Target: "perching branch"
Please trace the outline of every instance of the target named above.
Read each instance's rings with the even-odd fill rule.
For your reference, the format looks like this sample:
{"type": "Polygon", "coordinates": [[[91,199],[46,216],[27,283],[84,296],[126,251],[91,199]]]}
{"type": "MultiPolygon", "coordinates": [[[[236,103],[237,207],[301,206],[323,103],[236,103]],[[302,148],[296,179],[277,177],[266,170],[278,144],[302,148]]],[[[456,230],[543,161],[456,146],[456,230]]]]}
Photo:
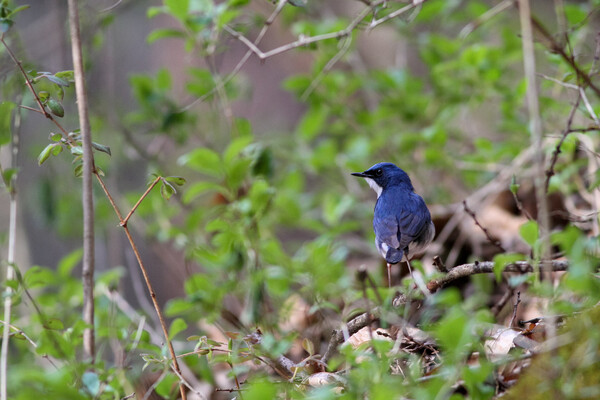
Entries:
{"type": "MultiPolygon", "coordinates": [[[[483,262],[478,262],[457,266],[452,269],[444,276],[440,278],[431,280],[427,283],[427,287],[432,293],[453,281],[462,278],[477,274],[494,272],[494,262],[490,261],[483,262]]],[[[530,263],[526,261],[520,261],[509,264],[502,270],[505,272],[532,273],[538,268],[543,271],[548,272],[566,271],[569,265],[568,261],[553,260],[545,262],[543,266],[530,263]]]]}
{"type": "Polygon", "coordinates": [[[82,54],[82,49],[79,22],[78,0],[68,0],[69,22],[76,94],[81,135],[82,139],[83,160],[82,179],[83,232],[82,284],[83,288],[83,320],[88,326],[83,333],[83,343],[85,355],[94,363],[95,359],[94,302],[94,264],[95,260],[94,243],[94,206],[92,186],[92,174],[95,169],[92,146],[91,133],[88,110],[82,54]]]}
{"type": "MultiPolygon", "coordinates": [[[[332,357],[337,350],[337,346],[339,345],[352,335],[380,318],[380,307],[375,307],[368,313],[361,314],[346,323],[343,329],[333,331],[327,348],[321,360],[324,364],[332,357]]],[[[453,268],[447,274],[440,278],[434,279],[427,283],[427,287],[432,293],[455,280],[477,274],[494,272],[494,262],[488,261],[460,265],[453,268]]],[[[503,270],[504,272],[527,273],[531,273],[536,270],[535,266],[526,261],[519,261],[507,265],[503,270]]],[[[567,271],[569,266],[568,261],[563,261],[553,260],[553,261],[545,263],[543,267],[537,267],[545,270],[554,272],[561,271],[567,271]]]]}

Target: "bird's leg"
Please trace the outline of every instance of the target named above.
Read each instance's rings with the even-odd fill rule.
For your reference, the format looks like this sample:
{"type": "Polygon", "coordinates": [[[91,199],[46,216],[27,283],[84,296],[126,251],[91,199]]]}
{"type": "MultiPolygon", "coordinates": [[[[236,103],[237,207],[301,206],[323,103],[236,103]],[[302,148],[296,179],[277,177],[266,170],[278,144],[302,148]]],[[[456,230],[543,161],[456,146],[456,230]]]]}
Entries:
{"type": "Polygon", "coordinates": [[[391,288],[391,268],[392,264],[388,263],[387,262],[387,266],[388,284],[388,288],[391,288]]]}
{"type": "Polygon", "coordinates": [[[414,284],[416,284],[416,283],[412,270],[412,265],[411,267],[409,256],[407,251],[405,254],[406,260],[410,275],[412,279],[414,284]]]}

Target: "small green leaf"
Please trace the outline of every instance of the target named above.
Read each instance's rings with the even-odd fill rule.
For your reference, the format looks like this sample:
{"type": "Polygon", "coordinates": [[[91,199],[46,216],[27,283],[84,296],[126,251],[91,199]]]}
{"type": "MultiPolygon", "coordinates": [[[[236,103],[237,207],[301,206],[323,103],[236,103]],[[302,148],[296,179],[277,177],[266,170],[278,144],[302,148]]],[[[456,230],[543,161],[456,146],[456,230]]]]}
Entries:
{"type": "Polygon", "coordinates": [[[150,45],[160,39],[171,38],[181,38],[185,37],[185,33],[181,30],[169,28],[162,28],[153,30],[148,36],[147,41],[150,45]]]}
{"type": "Polygon", "coordinates": [[[197,171],[213,176],[218,177],[223,175],[223,168],[219,154],[212,150],[207,148],[199,148],[189,153],[185,154],[178,159],[178,164],[188,166],[197,171]]]}
{"type": "Polygon", "coordinates": [[[538,224],[534,221],[529,221],[525,223],[520,227],[520,234],[524,241],[533,248],[539,237],[539,231],[538,224]]]}
{"type": "Polygon", "coordinates": [[[9,18],[24,10],[28,9],[31,6],[27,5],[23,5],[23,6],[16,7],[16,8],[8,13],[7,16],[9,18]]]}
{"type": "Polygon", "coordinates": [[[48,319],[44,325],[44,328],[51,330],[62,330],[64,329],[64,325],[61,320],[60,320],[56,318],[50,318],[52,319],[48,319]]]}
{"type": "Polygon", "coordinates": [[[111,151],[109,146],[107,146],[94,142],[92,142],[92,147],[97,150],[105,153],[111,156],[111,151]]]}
{"type": "Polygon", "coordinates": [[[164,4],[167,8],[170,13],[176,18],[182,21],[186,19],[188,13],[189,5],[189,0],[164,0],[164,4]]]}
{"type": "Polygon", "coordinates": [[[60,142],[61,138],[62,140],[62,135],[59,133],[50,133],[50,137],[49,137],[51,141],[56,142],[60,142]]]}
{"type": "Polygon", "coordinates": [[[80,162],[79,164],[75,166],[74,171],[75,178],[76,177],[80,177],[82,176],[83,166],[80,162]]]}
{"type": "Polygon", "coordinates": [[[63,117],[64,115],[64,109],[62,105],[59,102],[52,98],[50,98],[47,103],[47,104],[49,108],[52,113],[53,114],[59,117],[63,117]]]}
{"type": "Polygon", "coordinates": [[[53,148],[57,146],[61,146],[57,143],[51,143],[46,146],[39,155],[38,158],[38,165],[40,165],[46,161],[50,156],[53,152],[53,148]]]}
{"type": "Polygon", "coordinates": [[[517,183],[516,177],[517,176],[513,175],[511,180],[510,189],[511,192],[516,195],[520,187],[520,184],[517,183]]]}
{"type": "Polygon", "coordinates": [[[47,100],[48,100],[50,95],[49,94],[47,91],[39,91],[38,93],[38,97],[39,97],[41,102],[44,104],[46,104],[47,100]]]}
{"type": "Polygon", "coordinates": [[[179,186],[183,186],[186,182],[185,178],[177,176],[171,176],[163,178],[165,179],[169,182],[179,186]]]}
{"type": "Polygon", "coordinates": [[[524,259],[524,256],[522,254],[512,253],[507,253],[505,254],[499,254],[495,256],[493,260],[494,262],[494,266],[493,271],[496,278],[497,282],[500,282],[502,278],[502,274],[507,265],[524,259]]]}
{"type": "Polygon", "coordinates": [[[66,87],[70,86],[69,82],[55,75],[45,75],[46,78],[52,82],[60,86],[66,87]]]}
{"type": "Polygon", "coordinates": [[[64,81],[69,82],[74,81],[74,71],[72,70],[64,70],[66,71],[61,71],[54,74],[54,76],[64,81]]]}
{"type": "Polygon", "coordinates": [[[78,156],[83,155],[83,150],[81,146],[72,146],[70,149],[71,153],[74,155],[78,156]]]}
{"type": "Polygon", "coordinates": [[[58,144],[54,146],[51,151],[52,155],[55,156],[59,155],[63,150],[63,149],[62,145],[58,144]]]}
{"type": "Polygon", "coordinates": [[[16,176],[18,169],[16,168],[8,168],[3,171],[2,179],[3,178],[4,183],[10,184],[10,183],[14,176],[16,176]]]}
{"type": "Polygon", "coordinates": [[[184,330],[188,327],[186,322],[181,318],[176,318],[171,324],[170,328],[169,329],[169,338],[172,340],[176,335],[184,330]]]}
{"type": "Polygon", "coordinates": [[[174,187],[166,181],[162,179],[161,191],[161,195],[165,200],[169,200],[174,193],[176,193],[176,191],[174,187]]]}

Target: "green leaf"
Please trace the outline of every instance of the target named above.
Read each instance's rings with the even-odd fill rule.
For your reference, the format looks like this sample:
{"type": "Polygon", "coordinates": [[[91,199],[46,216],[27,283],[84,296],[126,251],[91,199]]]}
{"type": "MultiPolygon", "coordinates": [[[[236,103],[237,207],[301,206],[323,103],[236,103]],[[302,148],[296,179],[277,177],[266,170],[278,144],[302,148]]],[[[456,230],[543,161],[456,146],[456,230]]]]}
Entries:
{"type": "Polygon", "coordinates": [[[13,17],[15,15],[20,12],[29,8],[31,6],[27,5],[24,5],[17,7],[13,10],[12,10],[7,14],[7,18],[13,17]]]}
{"type": "Polygon", "coordinates": [[[38,94],[39,99],[40,97],[40,101],[44,104],[46,104],[47,100],[48,100],[50,95],[49,92],[45,91],[39,91],[38,94]]]}
{"type": "Polygon", "coordinates": [[[161,39],[170,38],[181,38],[185,37],[185,33],[181,30],[170,28],[161,28],[153,30],[148,36],[146,41],[151,44],[161,39]]]}
{"type": "Polygon", "coordinates": [[[494,267],[493,269],[497,282],[500,282],[502,278],[502,274],[506,266],[517,261],[523,260],[525,258],[522,254],[514,253],[507,253],[503,254],[498,254],[493,258],[494,263],[494,267]]]}
{"type": "Polygon", "coordinates": [[[111,156],[111,151],[109,146],[104,145],[94,142],[92,142],[92,147],[97,150],[105,153],[111,156]]]}
{"type": "Polygon", "coordinates": [[[13,178],[17,173],[18,172],[18,168],[8,168],[3,171],[2,179],[6,184],[10,184],[13,178]]]}
{"type": "Polygon", "coordinates": [[[516,195],[520,187],[520,184],[517,183],[516,177],[517,176],[513,175],[511,180],[510,189],[511,192],[516,195]]]}
{"type": "Polygon", "coordinates": [[[76,177],[80,177],[82,176],[83,168],[83,164],[79,163],[79,164],[75,166],[74,171],[74,176],[76,177]]]}
{"type": "Polygon", "coordinates": [[[171,176],[163,178],[169,182],[179,186],[183,186],[186,182],[185,178],[177,176],[171,176]]]}
{"type": "Polygon", "coordinates": [[[170,328],[169,329],[169,337],[172,341],[176,335],[181,332],[185,330],[188,326],[186,322],[181,318],[176,318],[171,324],[170,328]]]}
{"type": "Polygon", "coordinates": [[[60,147],[60,143],[51,143],[46,146],[38,156],[38,165],[40,165],[46,161],[52,154],[53,153],[53,149],[58,146],[60,147]]]}
{"type": "Polygon", "coordinates": [[[64,70],[66,71],[61,71],[54,74],[54,76],[62,80],[68,82],[70,82],[74,81],[74,71],[72,70],[64,70]]]}
{"type": "Polygon", "coordinates": [[[55,75],[45,75],[46,78],[52,82],[60,86],[67,87],[71,86],[70,85],[69,82],[55,75]]]}
{"type": "Polygon", "coordinates": [[[61,138],[62,140],[62,135],[59,133],[50,133],[50,140],[54,142],[60,142],[61,138]]]}
{"type": "Polygon", "coordinates": [[[212,150],[207,148],[199,148],[189,153],[185,154],[178,159],[178,164],[187,166],[199,172],[216,177],[222,176],[224,172],[219,154],[212,150]]]}
{"type": "Polygon", "coordinates": [[[63,150],[63,146],[60,144],[58,144],[54,146],[51,151],[52,155],[55,156],[59,155],[63,150]]]}
{"type": "Polygon", "coordinates": [[[44,325],[45,330],[46,329],[53,330],[62,330],[64,329],[64,325],[62,321],[60,319],[56,318],[49,318],[44,325]]]}
{"type": "Polygon", "coordinates": [[[84,249],[80,248],[73,251],[67,255],[62,258],[58,264],[57,271],[60,276],[64,278],[70,277],[73,269],[81,262],[83,255],[83,250],[84,249]]]}
{"type": "Polygon", "coordinates": [[[520,234],[524,241],[533,248],[537,241],[539,237],[539,230],[537,222],[533,221],[529,221],[525,223],[520,227],[520,234]]]}
{"type": "Polygon", "coordinates": [[[11,123],[12,111],[16,105],[14,103],[6,101],[0,103],[0,146],[10,143],[11,139],[11,123]]]}
{"type": "Polygon", "coordinates": [[[189,7],[189,0],[164,0],[164,3],[167,8],[168,12],[172,14],[173,16],[183,22],[187,18],[189,7]]]}
{"type": "Polygon", "coordinates": [[[74,155],[78,156],[82,156],[83,154],[83,150],[81,146],[72,146],[70,149],[71,153],[74,155]]]}
{"type": "Polygon", "coordinates": [[[194,200],[200,195],[207,192],[213,192],[215,191],[221,194],[227,198],[229,197],[229,193],[227,189],[216,183],[203,181],[204,182],[197,182],[191,185],[186,191],[183,196],[183,202],[187,204],[194,200]]]}
{"type": "Polygon", "coordinates": [[[59,117],[64,117],[64,109],[62,105],[56,100],[52,98],[50,98],[47,103],[47,105],[52,113],[53,114],[59,117]]]}
{"type": "Polygon", "coordinates": [[[43,287],[53,283],[56,280],[53,272],[47,268],[38,266],[33,266],[27,270],[23,276],[23,281],[25,285],[28,289],[39,287],[43,287]]]}
{"type": "Polygon", "coordinates": [[[299,124],[297,128],[297,132],[306,139],[310,139],[314,138],[317,134],[321,132],[327,118],[328,113],[324,107],[320,107],[311,109],[306,113],[299,124]]]}
{"type": "Polygon", "coordinates": [[[229,164],[233,160],[238,157],[241,152],[247,147],[251,144],[253,139],[252,136],[242,136],[244,137],[239,137],[233,140],[226,149],[223,154],[223,159],[225,164],[229,164]]]}
{"type": "Polygon", "coordinates": [[[161,195],[165,200],[169,200],[176,191],[174,187],[169,183],[163,179],[162,181],[161,190],[161,195]]]}

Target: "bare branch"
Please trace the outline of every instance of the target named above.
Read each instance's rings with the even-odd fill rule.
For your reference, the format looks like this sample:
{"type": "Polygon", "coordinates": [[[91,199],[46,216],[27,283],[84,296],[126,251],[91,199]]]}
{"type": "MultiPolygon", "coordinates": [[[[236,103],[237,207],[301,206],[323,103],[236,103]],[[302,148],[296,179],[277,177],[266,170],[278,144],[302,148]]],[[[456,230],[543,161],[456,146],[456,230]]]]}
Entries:
{"type": "MultiPolygon", "coordinates": [[[[265,52],[259,49],[257,45],[239,32],[227,25],[223,29],[231,35],[240,41],[249,48],[251,52],[255,54],[259,59],[263,60],[271,57],[291,50],[300,47],[321,41],[332,39],[338,39],[350,36],[359,25],[372,11],[376,7],[384,3],[384,0],[380,0],[370,4],[370,6],[364,8],[351,22],[347,27],[339,31],[313,36],[301,36],[298,40],[265,52]]],[[[379,25],[404,13],[423,3],[415,1],[404,7],[391,13],[386,16],[374,21],[370,24],[368,29],[372,29],[379,25]]]]}
{"type": "Polygon", "coordinates": [[[86,356],[90,358],[93,364],[95,360],[94,305],[94,263],[95,259],[94,248],[94,206],[92,185],[94,166],[90,124],[89,120],[82,54],[82,48],[79,24],[79,14],[77,0],[68,0],[69,20],[72,54],[77,102],[82,143],[83,156],[82,183],[83,229],[83,257],[82,264],[83,300],[83,319],[88,326],[83,332],[83,345],[86,356]]]}
{"type": "MultiPolygon", "coordinates": [[[[489,261],[459,265],[449,271],[451,272],[440,278],[431,280],[427,284],[428,289],[433,293],[449,283],[458,279],[477,274],[494,272],[494,262],[489,261]]],[[[509,264],[504,268],[503,272],[529,273],[534,272],[536,268],[548,272],[566,271],[569,265],[568,261],[553,260],[545,262],[543,266],[538,264],[534,264],[527,261],[520,261],[509,264]]]]}
{"type": "Polygon", "coordinates": [[[503,247],[500,242],[492,237],[487,229],[480,224],[476,216],[475,212],[468,207],[467,204],[466,200],[463,200],[463,206],[466,213],[473,219],[475,224],[482,230],[489,242],[499,248],[502,252],[506,252],[506,251],[503,247]]]}

